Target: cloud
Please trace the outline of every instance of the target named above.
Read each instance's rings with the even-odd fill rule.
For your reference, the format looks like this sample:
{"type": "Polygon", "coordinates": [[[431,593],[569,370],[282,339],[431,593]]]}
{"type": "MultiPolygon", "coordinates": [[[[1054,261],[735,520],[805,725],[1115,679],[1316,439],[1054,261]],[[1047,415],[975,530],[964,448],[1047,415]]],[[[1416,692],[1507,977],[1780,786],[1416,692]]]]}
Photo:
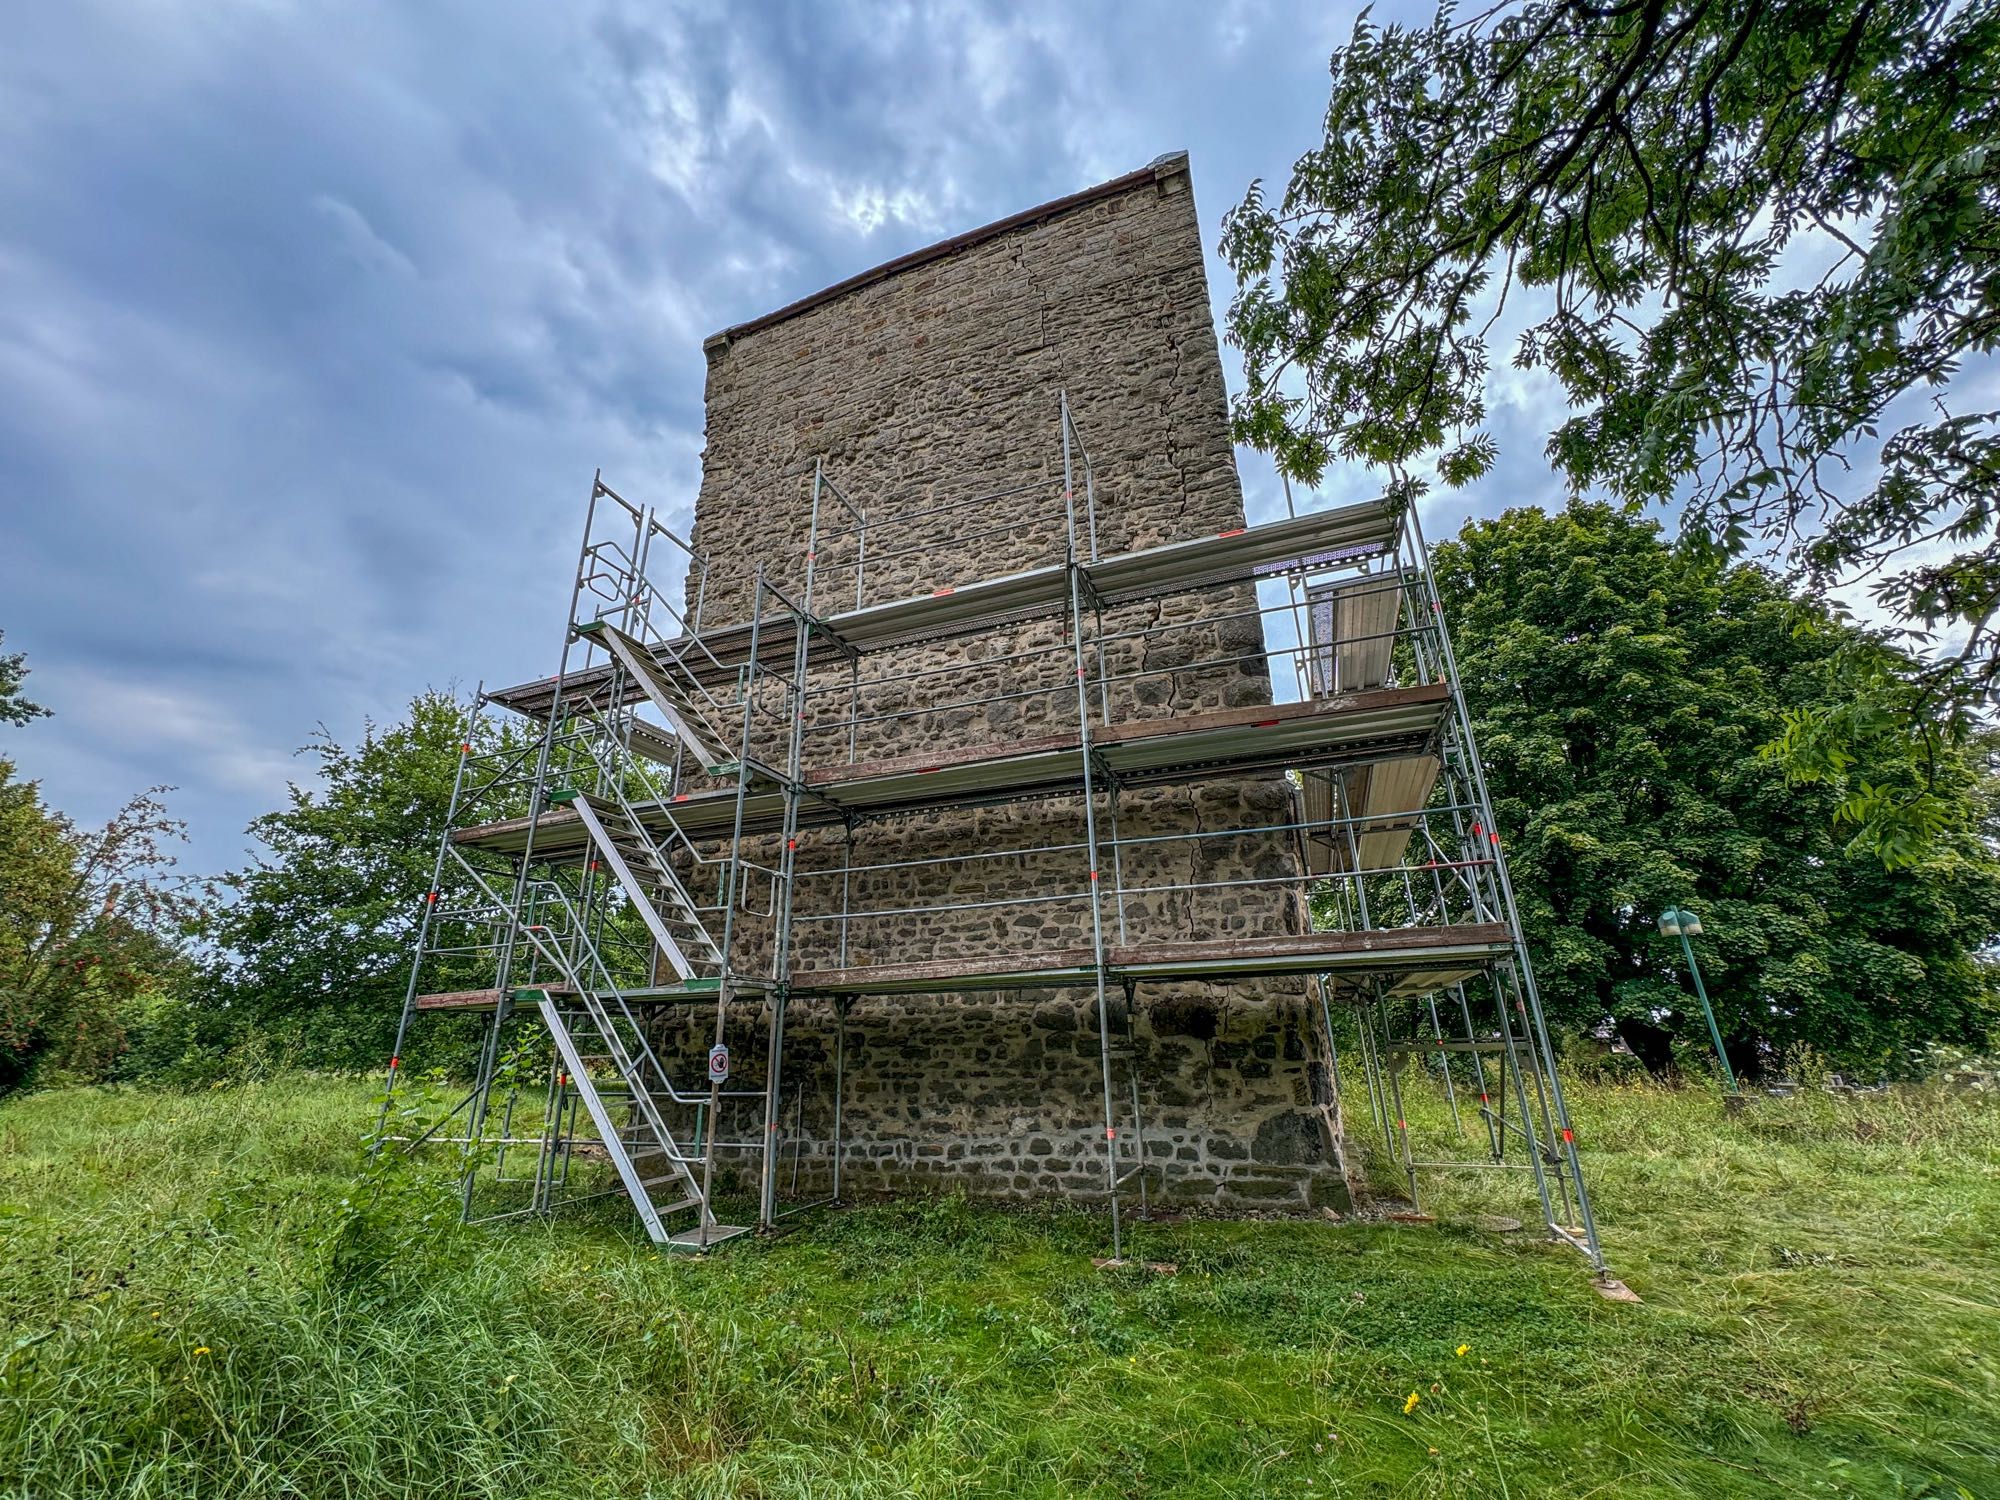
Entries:
{"type": "Polygon", "coordinates": [[[281,800],[289,781],[302,778],[290,757],[260,744],[238,713],[212,698],[145,682],[103,675],[88,669],[72,673],[64,692],[72,732],[81,732],[108,758],[159,766],[168,780],[197,782],[271,806],[281,800]]]}
{"type": "MultiPolygon", "coordinates": [[[[1253,174],[1281,174],[1318,131],[1328,51],[1352,21],[1300,3],[1104,7],[899,2],[882,6],[601,3],[577,6],[181,4],[133,7],[84,0],[11,15],[0,75],[0,619],[58,717],[0,741],[61,807],[99,818],[140,785],[174,780],[201,869],[239,860],[242,825],[280,796],[294,750],[319,722],[347,738],[430,683],[519,680],[551,669],[582,505],[594,469],[685,528],[703,443],[701,338],[917,246],[1190,147],[1207,237],[1253,174]]],[[[1279,503],[1252,465],[1254,507],[1279,503]]]]}

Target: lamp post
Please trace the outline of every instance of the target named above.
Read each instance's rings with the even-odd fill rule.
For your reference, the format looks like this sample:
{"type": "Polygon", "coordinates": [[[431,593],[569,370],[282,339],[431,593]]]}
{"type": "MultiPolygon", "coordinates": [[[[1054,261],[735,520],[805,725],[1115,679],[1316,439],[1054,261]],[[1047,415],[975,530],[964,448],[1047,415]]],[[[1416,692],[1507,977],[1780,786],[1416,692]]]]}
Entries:
{"type": "Polygon", "coordinates": [[[1730,1095],[1738,1094],[1738,1084],[1726,1054],[1720,1032],[1689,939],[1703,932],[1699,917],[1683,908],[1670,907],[1662,912],[1658,920],[1658,927],[1662,935],[1679,937],[1710,1034],[1717,1059],[1730,1095]]]}

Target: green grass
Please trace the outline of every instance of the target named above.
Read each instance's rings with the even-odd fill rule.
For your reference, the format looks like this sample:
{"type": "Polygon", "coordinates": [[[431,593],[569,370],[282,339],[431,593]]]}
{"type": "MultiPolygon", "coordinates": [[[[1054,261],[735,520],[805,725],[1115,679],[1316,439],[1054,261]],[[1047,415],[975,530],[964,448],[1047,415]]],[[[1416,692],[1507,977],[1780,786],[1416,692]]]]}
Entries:
{"type": "Polygon", "coordinates": [[[363,1085],[295,1078],[194,1096],[76,1089],[0,1105],[0,1492],[30,1496],[1070,1496],[2000,1496],[2000,1107],[1963,1096],[1771,1100],[1726,1123],[1712,1094],[1580,1087],[1577,1109],[1613,1267],[1646,1298],[1638,1307],[1601,1300],[1572,1253],[1455,1223],[1494,1206],[1465,1186],[1440,1197],[1438,1226],[1265,1222],[1142,1226],[1138,1253],[1179,1264],[1174,1276],[1092,1269],[1102,1221],[1074,1212],[1003,1213],[949,1200],[880,1205],[819,1217],[775,1242],[740,1242],[702,1263],[660,1257],[613,1202],[543,1225],[459,1230],[438,1169],[416,1169],[371,1208],[353,1177],[369,1110],[363,1085]]]}

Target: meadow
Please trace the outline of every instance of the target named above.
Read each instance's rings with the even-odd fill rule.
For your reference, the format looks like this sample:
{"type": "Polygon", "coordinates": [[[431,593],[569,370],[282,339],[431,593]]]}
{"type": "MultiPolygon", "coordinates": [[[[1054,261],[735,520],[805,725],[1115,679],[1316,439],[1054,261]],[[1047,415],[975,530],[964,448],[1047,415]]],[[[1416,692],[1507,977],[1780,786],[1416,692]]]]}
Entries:
{"type": "Polygon", "coordinates": [[[1098,1269],[1103,1220],[1081,1210],[1004,1211],[953,1198],[860,1205],[697,1261],[662,1257],[613,1199],[547,1223],[461,1229],[445,1160],[365,1168],[369,1085],[293,1075],[193,1094],[92,1088],[39,1092],[0,1105],[0,1494],[37,1497],[1018,1496],[2000,1496],[2000,1102],[1941,1090],[1763,1100],[1734,1117],[1706,1090],[1579,1084],[1575,1103],[1609,1258],[1642,1303],[1605,1301],[1574,1254],[1493,1226],[1487,1179],[1442,1189],[1435,1224],[1199,1221],[1138,1226],[1136,1254],[1175,1270],[1098,1269]]]}

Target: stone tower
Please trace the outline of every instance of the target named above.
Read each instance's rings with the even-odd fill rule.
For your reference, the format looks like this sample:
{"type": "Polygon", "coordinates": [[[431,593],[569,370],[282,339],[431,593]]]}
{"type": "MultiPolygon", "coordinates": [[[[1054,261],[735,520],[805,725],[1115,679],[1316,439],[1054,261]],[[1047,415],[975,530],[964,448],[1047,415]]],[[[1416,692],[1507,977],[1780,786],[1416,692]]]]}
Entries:
{"type": "MultiPolygon", "coordinates": [[[[743,618],[758,570],[792,594],[803,589],[815,467],[869,512],[869,558],[842,554],[838,535],[818,537],[815,603],[832,609],[919,595],[1063,558],[1061,403],[1066,400],[1095,472],[1097,548],[1106,556],[1245,525],[1187,157],[1172,154],[1139,171],[917,251],[707,340],[707,443],[692,543],[709,559],[699,607],[709,627],[743,618]]],[[[1103,1183],[1095,998],[1081,989],[1010,989],[862,997],[847,1018],[845,1182],[858,1190],[954,1185],[985,1195],[1089,1194],[1103,1183]]],[[[1143,985],[1135,992],[1127,1068],[1136,1072],[1156,1198],[1218,1207],[1306,1208],[1342,1198],[1328,1067],[1299,980],[1268,977],[1240,982],[1143,985]]],[[[1086,942],[1089,904],[1074,848],[1081,815],[1074,798],[1023,801],[882,821],[801,837],[793,964],[818,971],[1086,942]],[[854,918],[837,924],[813,919],[843,864],[854,918]]],[[[895,760],[1043,734],[1077,713],[1061,620],[1039,619],[933,645],[913,643],[858,687],[827,671],[805,739],[805,765],[895,760]]],[[[1293,786],[1276,775],[1133,793],[1121,807],[1125,837],[1153,838],[1125,858],[1120,919],[1128,941],[1299,933],[1299,848],[1291,832],[1175,842],[1176,833],[1296,823],[1293,786]]],[[[1234,584],[1106,614],[1129,637],[1113,652],[1105,690],[1115,721],[1270,703],[1272,690],[1252,588],[1234,584]]],[[[820,1177],[830,1088],[830,1019],[800,1008],[788,1023],[786,1117],[801,1142],[785,1172],[820,1177]]],[[[706,1022],[688,1016],[678,1044],[697,1056],[706,1022]]]]}

